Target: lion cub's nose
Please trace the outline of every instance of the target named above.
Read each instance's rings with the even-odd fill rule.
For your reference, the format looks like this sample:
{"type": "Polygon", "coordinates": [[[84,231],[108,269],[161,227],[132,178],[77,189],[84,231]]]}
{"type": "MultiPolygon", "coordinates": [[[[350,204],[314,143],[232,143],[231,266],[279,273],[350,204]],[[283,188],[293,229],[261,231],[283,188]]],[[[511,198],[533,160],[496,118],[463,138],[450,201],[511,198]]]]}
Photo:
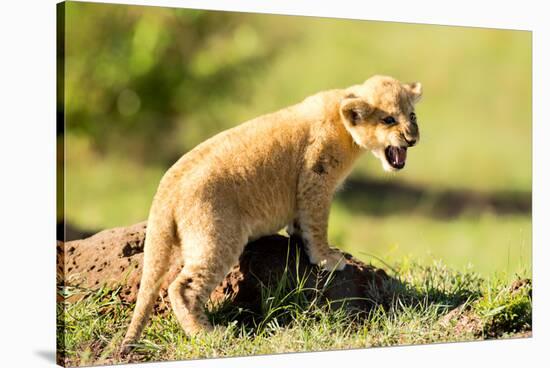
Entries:
{"type": "Polygon", "coordinates": [[[410,139],[410,140],[406,138],[405,137],[405,141],[409,144],[408,145],[411,147],[415,145],[417,141],[416,139],[410,139]]]}

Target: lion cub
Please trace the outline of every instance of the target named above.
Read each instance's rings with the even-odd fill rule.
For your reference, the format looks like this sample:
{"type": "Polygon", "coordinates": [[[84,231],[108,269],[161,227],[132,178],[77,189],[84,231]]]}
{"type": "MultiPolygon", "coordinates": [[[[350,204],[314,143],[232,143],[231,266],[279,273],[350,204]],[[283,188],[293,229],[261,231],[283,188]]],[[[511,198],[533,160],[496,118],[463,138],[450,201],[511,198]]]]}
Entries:
{"type": "Polygon", "coordinates": [[[208,139],[179,159],[166,173],[161,181],[151,207],[145,241],[143,272],[137,301],[131,323],[123,343],[123,353],[138,339],[158,294],[161,279],[167,270],[172,247],[179,247],[183,253],[184,267],[168,290],[173,311],[185,332],[190,335],[212,328],[204,312],[204,305],[211,292],[237,261],[248,241],[262,236],[275,233],[287,225],[289,232],[299,231],[305,242],[310,262],[326,269],[343,269],[345,265],[341,252],[328,245],[327,226],[332,196],[339,184],[345,179],[358,156],[365,150],[371,151],[381,162],[384,170],[395,171],[404,168],[408,147],[418,143],[419,135],[414,106],[421,96],[421,83],[404,84],[388,76],[374,76],[362,84],[318,93],[293,106],[251,120],[208,139]]]}

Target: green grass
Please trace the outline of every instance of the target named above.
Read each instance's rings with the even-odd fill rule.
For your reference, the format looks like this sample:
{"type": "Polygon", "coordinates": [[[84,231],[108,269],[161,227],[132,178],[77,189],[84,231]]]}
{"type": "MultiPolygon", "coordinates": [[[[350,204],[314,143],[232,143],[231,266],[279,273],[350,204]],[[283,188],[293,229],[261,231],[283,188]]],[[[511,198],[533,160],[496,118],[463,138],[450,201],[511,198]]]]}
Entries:
{"type": "Polygon", "coordinates": [[[58,313],[65,325],[58,324],[58,344],[66,348],[67,364],[75,366],[127,362],[191,359],[312,351],[476,340],[528,336],[531,330],[531,282],[520,275],[510,282],[497,278],[485,279],[470,270],[460,272],[450,269],[441,262],[435,262],[424,266],[408,262],[392,265],[390,275],[398,279],[400,283],[387,307],[374,307],[364,319],[347,314],[341,309],[331,310],[317,303],[300,280],[292,283],[284,279],[272,286],[264,286],[262,314],[249,323],[237,322],[249,312],[225,304],[212,309],[208,314],[217,326],[214,332],[189,338],[184,335],[172,313],[153,316],[133,354],[123,360],[118,360],[114,354],[121,341],[130,317],[133,305],[127,305],[120,301],[117,289],[102,288],[98,290],[59,290],[66,295],[77,292],[85,296],[80,301],[72,303],[58,303],[58,313]]]}
{"type": "Polygon", "coordinates": [[[68,153],[65,160],[65,215],[70,222],[88,230],[98,230],[110,227],[129,225],[146,219],[152,199],[163,173],[161,168],[143,166],[133,161],[123,157],[105,157],[95,153],[90,148],[87,140],[74,137],[66,142],[66,149],[68,153]]]}
{"type": "Polygon", "coordinates": [[[532,243],[531,218],[527,215],[513,215],[499,216],[491,213],[471,214],[449,219],[441,219],[405,213],[381,217],[351,213],[340,204],[333,204],[329,226],[329,240],[364,261],[371,262],[379,258],[389,262],[395,259],[412,259],[417,262],[428,263],[435,259],[440,259],[451,267],[459,269],[469,266],[485,277],[490,277],[496,274],[504,278],[511,278],[516,273],[531,273],[532,243]]]}

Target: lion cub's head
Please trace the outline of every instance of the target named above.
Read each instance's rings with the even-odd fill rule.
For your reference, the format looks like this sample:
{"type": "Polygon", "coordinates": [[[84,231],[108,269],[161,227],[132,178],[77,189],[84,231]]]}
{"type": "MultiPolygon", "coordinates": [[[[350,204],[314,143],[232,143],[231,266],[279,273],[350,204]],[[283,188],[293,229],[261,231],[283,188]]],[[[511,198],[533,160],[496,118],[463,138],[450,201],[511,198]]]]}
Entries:
{"type": "Polygon", "coordinates": [[[346,94],[340,105],[340,114],[346,128],[353,138],[356,144],[363,148],[370,150],[382,163],[383,168],[387,171],[396,171],[402,169],[405,165],[408,147],[415,145],[419,140],[419,131],[413,106],[419,101],[422,94],[422,87],[420,83],[404,84],[393,78],[385,76],[375,76],[370,78],[361,85],[352,86],[346,90],[346,94]]]}

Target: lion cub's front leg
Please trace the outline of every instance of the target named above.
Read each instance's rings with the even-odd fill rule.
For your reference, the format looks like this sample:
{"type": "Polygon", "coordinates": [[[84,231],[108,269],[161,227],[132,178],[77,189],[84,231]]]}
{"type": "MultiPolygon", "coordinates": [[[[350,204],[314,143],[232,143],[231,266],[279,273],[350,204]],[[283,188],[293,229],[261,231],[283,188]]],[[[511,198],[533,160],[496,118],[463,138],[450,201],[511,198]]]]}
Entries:
{"type": "Polygon", "coordinates": [[[301,236],[304,241],[307,254],[311,263],[316,264],[329,271],[338,270],[344,270],[346,263],[343,253],[336,249],[332,248],[328,245],[328,221],[332,196],[325,186],[307,185],[299,189],[297,201],[298,213],[297,219],[299,231],[301,236]]]}

